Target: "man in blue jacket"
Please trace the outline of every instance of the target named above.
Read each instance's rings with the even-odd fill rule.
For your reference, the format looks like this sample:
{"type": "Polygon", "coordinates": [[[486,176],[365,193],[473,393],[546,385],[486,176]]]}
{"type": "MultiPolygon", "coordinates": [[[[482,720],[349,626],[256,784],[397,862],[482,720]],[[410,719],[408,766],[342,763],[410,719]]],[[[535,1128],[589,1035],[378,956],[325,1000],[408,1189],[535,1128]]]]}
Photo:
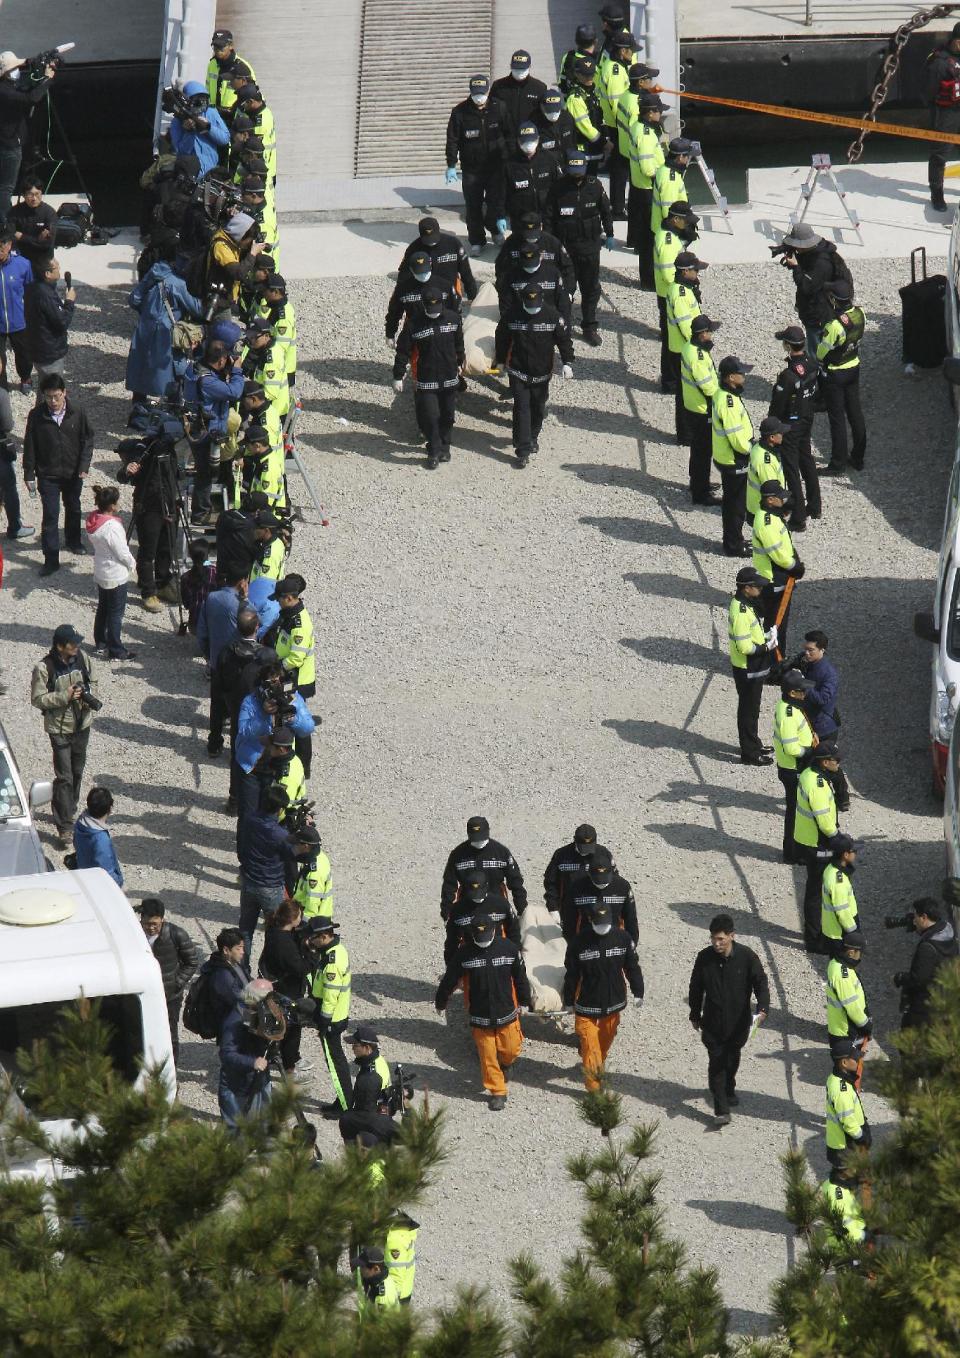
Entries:
{"type": "Polygon", "coordinates": [[[101,787],[94,787],[88,792],[85,811],[78,819],[74,827],[73,839],[78,869],[97,867],[103,868],[122,889],[124,881],[123,876],[110,833],[105,823],[113,808],[114,800],[109,790],[101,787]]]}
{"type": "Polygon", "coordinates": [[[13,251],[14,232],[6,228],[0,234],[0,387],[8,388],[7,365],[7,345],[13,350],[17,376],[22,394],[32,393],[31,377],[32,363],[26,341],[26,323],[24,311],[24,290],[34,279],[33,270],[29,261],[13,251]]]}
{"type": "Polygon", "coordinates": [[[227,1016],[220,1037],[220,1058],[221,1064],[218,1094],[221,1116],[228,1130],[235,1133],[240,1118],[254,1116],[262,1112],[270,1097],[270,1078],[268,1054],[272,1042],[258,1031],[261,1005],[266,1005],[273,990],[273,983],[262,978],[249,982],[241,993],[239,1000],[227,1016]]]}
{"type": "Polygon", "coordinates": [[[291,835],[279,821],[279,814],[288,804],[287,793],[277,786],[268,786],[263,795],[260,808],[247,815],[243,821],[243,832],[239,847],[241,878],[240,908],[238,927],[245,945],[245,959],[249,960],[253,935],[261,913],[268,914],[278,908],[285,898],[287,870],[294,860],[296,844],[291,835]]]}
{"type": "Polygon", "coordinates": [[[230,146],[230,134],[219,112],[209,106],[209,96],[204,85],[196,81],[188,81],[183,88],[183,93],[194,112],[188,117],[174,116],[169,127],[169,136],[176,155],[195,155],[199,161],[201,178],[218,166],[221,148],[230,146]]]}
{"type": "Polygon", "coordinates": [[[261,807],[264,793],[274,780],[268,764],[274,752],[270,738],[279,725],[287,728],[294,738],[311,735],[316,724],[299,692],[288,695],[283,686],[284,671],[280,661],[267,661],[258,672],[256,686],[241,702],[237,722],[237,736],[232,755],[239,771],[234,783],[237,789],[237,854],[241,857],[241,841],[247,816],[261,807]]]}
{"type": "Polygon", "coordinates": [[[227,437],[231,404],[239,402],[244,386],[243,372],[229,348],[221,342],[214,342],[207,345],[202,359],[191,362],[187,367],[184,380],[185,423],[196,466],[191,509],[193,523],[211,522],[211,492],[214,479],[220,476],[221,446],[227,437]]]}
{"type": "MultiPolygon", "coordinates": [[[[814,731],[820,740],[836,738],[840,724],[836,711],[839,691],[839,672],[827,657],[828,637],[823,631],[813,630],[805,634],[803,649],[798,663],[803,675],[815,685],[806,695],[804,709],[814,731]]],[[[849,787],[841,767],[831,778],[838,811],[849,810],[849,787]]]]}

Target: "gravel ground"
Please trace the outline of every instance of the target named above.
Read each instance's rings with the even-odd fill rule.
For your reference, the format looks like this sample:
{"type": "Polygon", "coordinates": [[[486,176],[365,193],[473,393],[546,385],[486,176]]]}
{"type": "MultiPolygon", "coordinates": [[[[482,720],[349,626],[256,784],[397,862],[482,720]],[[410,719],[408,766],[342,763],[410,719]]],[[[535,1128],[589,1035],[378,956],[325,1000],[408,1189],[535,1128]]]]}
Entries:
{"type": "MultiPolygon", "coordinates": [[[[648,1004],[626,1018],[609,1062],[630,1118],[660,1121],[658,1156],[670,1228],[686,1240],[692,1257],[716,1266],[737,1329],[765,1326],[769,1286],[794,1255],[782,1215],[780,1155],[791,1139],[807,1149],[822,1178],[822,1086],[827,1070],[821,978],[798,943],[797,873],[779,863],[780,810],[775,772],[738,764],[724,614],[736,566],[718,552],[720,514],[688,505],[684,454],[673,445],[671,402],[656,389],[655,303],[633,287],[633,257],[613,256],[604,276],[603,349],[578,351],[575,381],[555,386],[539,455],[523,473],[509,465],[509,407],[476,382],[462,400],[452,464],[425,472],[409,392],[394,399],[381,323],[389,284],[368,278],[296,286],[306,455],[331,519],[327,527],[309,510],[291,561],[305,576],[321,649],[317,709],[323,713],[311,787],[335,868],[336,906],[354,966],[354,1017],[377,1024],[387,1057],[404,1061],[448,1112],[449,1161],[422,1219],[419,1299],[436,1304],[466,1277],[506,1294],[506,1260],[526,1246],[550,1269],[574,1246],[580,1205],[563,1166],[588,1135],[576,1113],[580,1087],[573,1040],[532,1019],[505,1115],[488,1113],[464,1019],[438,1020],[431,1004],[441,955],[438,898],[441,868],[469,813],[482,810],[520,861],[535,897],[549,853],[584,819],[594,822],[637,892],[648,1004]],[[770,977],[774,1011],[742,1063],[742,1107],[729,1129],[714,1132],[705,1093],[705,1054],[685,1018],[686,979],[712,913],[732,910],[742,939],[759,950],[770,977]]],[[[938,884],[943,860],[926,750],[929,654],[911,636],[912,611],[928,605],[954,435],[942,383],[936,373],[905,379],[899,365],[899,261],[857,265],[860,294],[871,320],[865,345],[864,399],[870,434],[867,471],[852,482],[825,482],[825,514],[800,543],[809,571],[797,593],[791,635],[824,626],[843,675],[843,736],[855,801],[844,825],[866,844],[857,890],[872,943],[863,970],[882,1041],[897,1019],[888,976],[908,955],[908,941],[878,928],[881,915],[938,884]]],[[[115,834],[132,898],[157,891],[204,946],[238,911],[224,762],[206,758],[203,667],[166,618],[145,616],[132,601],[125,635],[139,657],[106,677],[87,772],[116,793],[115,834]]],[[[91,640],[94,591],[89,558],[39,587],[37,541],[7,551],[3,716],[28,778],[47,776],[48,746],[25,698],[30,670],[59,621],[75,620],[91,640]]],[[[724,322],[718,353],[736,352],[757,365],[746,388],[758,419],[780,352],[771,332],[792,319],[789,281],[775,265],[719,268],[706,276],[705,305],[724,322]]],[[[129,327],[121,290],[81,299],[69,371],[99,430],[96,470],[110,477],[127,406],[121,382],[129,327]]],[[[204,1118],[216,1113],[210,1044],[184,1044],[181,1097],[204,1118]]],[[[311,1099],[330,1096],[311,1041],[311,1099]]],[[[336,1126],[321,1124],[321,1149],[336,1151],[336,1126]]],[[[877,1126],[889,1115],[868,1091],[868,1114],[877,1126]]]]}

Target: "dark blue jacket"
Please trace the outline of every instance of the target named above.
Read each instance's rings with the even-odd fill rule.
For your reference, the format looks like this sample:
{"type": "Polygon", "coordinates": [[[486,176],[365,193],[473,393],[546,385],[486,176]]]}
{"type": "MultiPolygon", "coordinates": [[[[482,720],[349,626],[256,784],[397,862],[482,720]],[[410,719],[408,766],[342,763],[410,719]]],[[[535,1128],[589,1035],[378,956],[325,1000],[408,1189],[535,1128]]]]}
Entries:
{"type": "Polygon", "coordinates": [[[60,297],[55,284],[42,279],[34,281],[26,287],[24,295],[24,312],[28,354],[34,363],[40,365],[52,364],[66,355],[68,347],[68,330],[74,315],[75,303],[60,297]]]}
{"type": "Polygon", "coordinates": [[[84,812],[74,825],[73,840],[79,869],[102,867],[114,880],[122,888],[124,879],[109,831],[103,823],[91,816],[88,812],[84,812]]]}
{"type": "Polygon", "coordinates": [[[187,365],[184,381],[183,393],[188,409],[202,418],[202,423],[208,434],[226,436],[228,416],[232,402],[237,402],[242,395],[244,379],[240,366],[225,371],[229,375],[225,378],[195,360],[187,365]]]}
{"type": "Polygon", "coordinates": [[[833,664],[824,656],[820,661],[804,664],[803,673],[816,686],[805,696],[804,709],[813,729],[820,738],[833,735],[840,729],[833,715],[837,704],[839,689],[839,673],[833,664]]]}
{"type": "Polygon", "coordinates": [[[34,280],[32,267],[29,261],[21,256],[11,252],[6,262],[0,265],[0,333],[8,334],[24,330],[26,323],[24,312],[24,288],[34,280]]]}
{"type": "Polygon", "coordinates": [[[224,1023],[220,1040],[220,1058],[222,1075],[230,1089],[237,1095],[249,1095],[259,1091],[269,1083],[270,1077],[269,1069],[261,1071],[254,1070],[254,1059],[265,1056],[270,1043],[266,1040],[253,1034],[244,1024],[244,1010],[240,1004],[234,1004],[224,1023]]]}
{"type": "Polygon", "coordinates": [[[275,813],[256,812],[245,817],[240,838],[240,865],[243,876],[255,885],[269,887],[286,886],[286,866],[292,859],[292,841],[289,834],[280,823],[275,813]]]}
{"type": "Polygon", "coordinates": [[[220,653],[237,635],[236,624],[241,598],[235,586],[225,586],[210,593],[201,606],[198,618],[196,636],[201,649],[205,652],[211,669],[216,666],[220,653]]]}

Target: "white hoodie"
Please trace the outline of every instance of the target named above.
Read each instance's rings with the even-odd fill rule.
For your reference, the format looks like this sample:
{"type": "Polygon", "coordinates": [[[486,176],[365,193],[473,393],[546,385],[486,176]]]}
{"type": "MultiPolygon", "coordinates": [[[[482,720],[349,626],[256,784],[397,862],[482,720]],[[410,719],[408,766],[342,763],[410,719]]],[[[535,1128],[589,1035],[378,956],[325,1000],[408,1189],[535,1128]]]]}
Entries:
{"type": "Polygon", "coordinates": [[[108,590],[128,582],[129,574],[136,564],[128,546],[122,522],[116,515],[94,511],[86,519],[86,531],[94,551],[94,578],[98,586],[108,590]]]}

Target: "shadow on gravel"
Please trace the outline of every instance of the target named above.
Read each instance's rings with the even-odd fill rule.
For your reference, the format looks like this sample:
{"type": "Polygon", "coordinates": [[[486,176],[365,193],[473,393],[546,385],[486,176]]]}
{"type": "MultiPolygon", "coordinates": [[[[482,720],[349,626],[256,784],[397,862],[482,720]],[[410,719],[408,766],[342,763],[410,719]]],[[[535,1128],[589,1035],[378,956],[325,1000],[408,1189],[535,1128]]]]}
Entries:
{"type": "Polygon", "coordinates": [[[679,638],[669,637],[648,637],[639,639],[622,638],[619,644],[625,648],[633,651],[639,658],[665,664],[676,664],[712,674],[720,672],[729,673],[729,666],[723,666],[723,659],[715,649],[679,638]]]}
{"type": "MultiPolygon", "coordinates": [[[[686,1200],[686,1206],[700,1211],[710,1220],[722,1226],[728,1226],[740,1230],[761,1231],[785,1236],[791,1229],[782,1211],[741,1200],[686,1200]]],[[[756,1313],[744,1313],[752,1316],[756,1313]]]]}
{"type": "Polygon", "coordinates": [[[638,518],[595,516],[581,516],[578,522],[596,527],[600,531],[618,540],[657,547],[678,548],[693,554],[704,552],[715,554],[721,551],[719,542],[683,530],[679,531],[674,523],[652,521],[638,518]]]}
{"type": "Polygon", "coordinates": [[[654,802],[673,803],[683,805],[699,805],[721,809],[733,807],[760,813],[782,815],[777,798],[769,792],[754,792],[697,782],[672,782],[666,790],[650,800],[654,802]]]}
{"type": "MultiPolygon", "coordinates": [[[[737,937],[741,939],[761,939],[773,945],[801,950],[803,946],[800,930],[793,930],[753,914],[736,911],[735,916],[737,937]]],[[[692,902],[668,902],[668,908],[673,911],[688,925],[706,930],[712,917],[718,913],[718,907],[715,901],[692,902]]],[[[767,1026],[777,1028],[771,1021],[767,1026]]]]}
{"type": "Polygon", "coordinates": [[[685,730],[659,721],[624,719],[606,719],[600,725],[615,731],[622,739],[649,749],[669,748],[724,762],[731,762],[734,758],[739,760],[739,748],[716,740],[689,729],[685,730]]]}
{"type": "MultiPolygon", "coordinates": [[[[347,452],[398,464],[422,465],[425,456],[423,440],[415,423],[412,400],[404,400],[400,408],[382,406],[371,402],[347,401],[332,398],[311,402],[311,409],[338,419],[343,418],[349,421],[348,427],[325,434],[324,452],[342,453],[347,452]],[[377,433],[370,433],[371,429],[380,432],[382,447],[376,448],[377,433]]],[[[456,425],[450,441],[455,455],[461,451],[473,452],[499,462],[512,462],[512,450],[507,447],[496,447],[490,434],[456,425]]],[[[506,439],[509,424],[507,420],[501,433],[506,439]]]]}
{"type": "Polygon", "coordinates": [[[714,827],[681,822],[673,824],[644,823],[644,829],[661,836],[671,847],[691,852],[714,853],[721,851],[729,857],[754,859],[762,862],[780,864],[780,847],[759,844],[753,840],[727,833],[720,834],[714,827]]]}
{"type": "Polygon", "coordinates": [[[169,694],[157,694],[144,699],[140,709],[142,715],[167,727],[177,726],[191,728],[194,732],[200,727],[207,728],[207,712],[199,709],[196,697],[182,697],[169,694]]]}
{"type": "Polygon", "coordinates": [[[422,980],[380,972],[367,972],[355,977],[353,983],[353,992],[369,1004],[375,1005],[382,999],[406,1002],[432,1002],[436,992],[436,985],[422,980]]]}
{"type": "Polygon", "coordinates": [[[633,584],[640,593],[652,595],[659,599],[673,598],[685,604],[701,604],[726,610],[730,601],[730,592],[716,588],[698,580],[680,577],[676,574],[627,572],[623,577],[625,582],[633,584]]]}

